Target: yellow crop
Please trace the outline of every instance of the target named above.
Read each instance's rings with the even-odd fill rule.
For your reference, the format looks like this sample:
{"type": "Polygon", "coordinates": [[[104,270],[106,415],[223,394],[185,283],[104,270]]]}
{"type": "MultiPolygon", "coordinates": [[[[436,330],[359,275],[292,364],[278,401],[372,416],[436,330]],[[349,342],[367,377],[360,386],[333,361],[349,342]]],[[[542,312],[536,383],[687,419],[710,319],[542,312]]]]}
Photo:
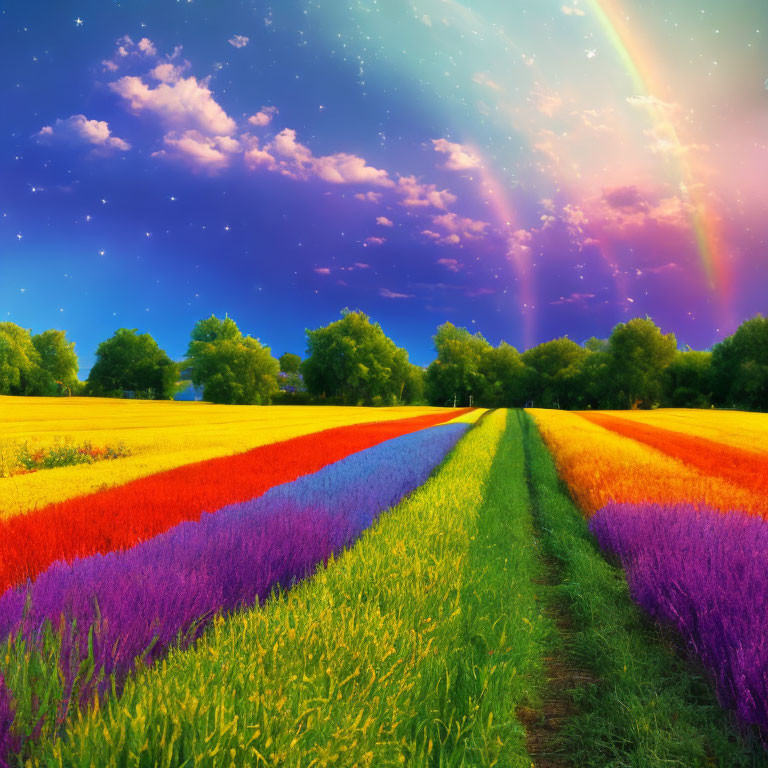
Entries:
{"type": "Polygon", "coordinates": [[[671,503],[679,502],[704,503],[722,511],[741,510],[763,515],[768,514],[768,499],[720,478],[706,475],[659,451],[587,421],[575,413],[554,410],[530,409],[531,414],[554,457],[560,473],[577,502],[587,514],[592,514],[609,501],[671,503]]]}
{"type": "Polygon", "coordinates": [[[132,455],[118,460],[44,470],[31,474],[0,478],[0,518],[28,511],[46,504],[85,494],[189,463],[241,452],[262,445],[344,425],[407,418],[447,410],[427,407],[377,408],[320,406],[229,406],[204,403],[80,398],[0,397],[0,458],[14,452],[25,440],[32,449],[47,447],[62,439],[80,443],[87,441],[100,447],[124,444],[132,455]]]}
{"type": "Polygon", "coordinates": [[[627,411],[605,411],[610,415],[715,441],[727,445],[768,454],[768,414],[736,411],[727,411],[684,409],[659,409],[648,411],[633,410],[627,411]]]}

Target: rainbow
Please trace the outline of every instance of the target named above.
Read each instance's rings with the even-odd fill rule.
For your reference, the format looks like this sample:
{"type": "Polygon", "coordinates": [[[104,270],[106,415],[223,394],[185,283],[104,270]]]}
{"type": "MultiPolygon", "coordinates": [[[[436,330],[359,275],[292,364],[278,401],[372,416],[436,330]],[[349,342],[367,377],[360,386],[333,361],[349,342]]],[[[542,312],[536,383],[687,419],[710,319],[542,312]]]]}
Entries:
{"type": "Polygon", "coordinates": [[[730,289],[730,279],[727,256],[719,230],[719,217],[712,209],[702,190],[702,186],[685,154],[685,149],[668,114],[668,105],[656,95],[660,90],[652,73],[651,57],[640,49],[640,44],[628,27],[626,16],[620,13],[618,0],[587,0],[587,6],[593,11],[607,38],[630,78],[636,91],[635,97],[639,97],[647,108],[656,133],[670,148],[670,170],[689,208],[689,215],[703,273],[711,290],[725,299],[730,289]]]}

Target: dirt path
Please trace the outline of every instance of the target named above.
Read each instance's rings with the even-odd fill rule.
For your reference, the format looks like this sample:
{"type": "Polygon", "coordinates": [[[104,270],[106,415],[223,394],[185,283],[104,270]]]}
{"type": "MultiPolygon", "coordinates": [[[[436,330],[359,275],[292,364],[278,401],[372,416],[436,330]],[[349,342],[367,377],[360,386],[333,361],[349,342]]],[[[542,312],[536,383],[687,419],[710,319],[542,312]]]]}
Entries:
{"type": "Polygon", "coordinates": [[[572,649],[573,626],[569,613],[558,598],[555,589],[560,582],[556,564],[544,556],[539,545],[539,553],[544,571],[544,579],[535,582],[542,585],[540,598],[543,613],[551,619],[557,629],[557,637],[549,656],[545,657],[547,684],[539,710],[524,708],[518,711],[518,717],[526,729],[526,743],[534,768],[577,768],[569,758],[562,744],[561,731],[566,721],[578,711],[571,692],[575,689],[594,683],[594,676],[578,664],[572,649]]]}
{"type": "Polygon", "coordinates": [[[558,594],[558,587],[562,581],[558,562],[545,554],[541,541],[541,530],[535,504],[536,495],[532,492],[530,472],[526,471],[529,487],[538,555],[542,568],[541,578],[533,582],[541,585],[539,599],[542,605],[542,611],[554,624],[557,634],[552,645],[549,656],[545,657],[547,682],[540,709],[522,708],[517,712],[520,722],[526,727],[526,744],[534,768],[578,768],[570,758],[563,743],[562,730],[568,719],[579,712],[572,692],[596,681],[595,676],[580,664],[573,649],[574,628],[571,616],[562,595],[558,594]]]}

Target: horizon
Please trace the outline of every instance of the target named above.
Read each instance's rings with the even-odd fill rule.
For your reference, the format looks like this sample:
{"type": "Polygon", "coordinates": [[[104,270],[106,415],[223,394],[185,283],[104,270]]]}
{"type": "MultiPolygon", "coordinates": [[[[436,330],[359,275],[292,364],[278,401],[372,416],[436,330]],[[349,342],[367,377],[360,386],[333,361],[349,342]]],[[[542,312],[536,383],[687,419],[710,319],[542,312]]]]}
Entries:
{"type": "Polygon", "coordinates": [[[121,326],[150,333],[174,360],[183,358],[193,323],[211,314],[228,315],[274,351],[304,354],[304,330],[333,322],[345,306],[365,311],[420,367],[432,360],[432,334],[445,320],[480,333],[495,346],[503,339],[522,351],[551,338],[606,338],[615,324],[646,314],[683,346],[706,350],[765,308],[768,191],[758,169],[768,167],[768,14],[747,0],[728,4],[589,0],[530,4],[427,2],[326,8],[310,0],[281,3],[135,2],[128,8],[89,0],[50,8],[38,2],[11,2],[0,14],[0,60],[8,73],[0,161],[0,318],[39,331],[62,328],[77,345],[83,378],[93,363],[96,346],[121,326]]]}

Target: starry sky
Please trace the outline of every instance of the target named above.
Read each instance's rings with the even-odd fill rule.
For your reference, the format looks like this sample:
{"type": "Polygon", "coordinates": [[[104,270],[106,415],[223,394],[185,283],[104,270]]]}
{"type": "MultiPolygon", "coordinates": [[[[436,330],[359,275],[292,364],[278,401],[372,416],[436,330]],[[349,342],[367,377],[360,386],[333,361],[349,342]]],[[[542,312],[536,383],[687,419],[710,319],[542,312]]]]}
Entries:
{"type": "Polygon", "coordinates": [[[304,329],[327,323],[345,306],[365,310],[421,365],[432,359],[431,334],[446,319],[523,349],[562,334],[581,341],[633,316],[649,315],[683,344],[707,348],[756,312],[768,310],[768,4],[754,0],[281,0],[61,0],[0,0],[0,317],[32,329],[65,328],[77,345],[83,376],[92,364],[97,344],[121,326],[150,332],[175,359],[182,358],[193,322],[212,313],[228,315],[279,353],[304,351],[304,329]]]}

